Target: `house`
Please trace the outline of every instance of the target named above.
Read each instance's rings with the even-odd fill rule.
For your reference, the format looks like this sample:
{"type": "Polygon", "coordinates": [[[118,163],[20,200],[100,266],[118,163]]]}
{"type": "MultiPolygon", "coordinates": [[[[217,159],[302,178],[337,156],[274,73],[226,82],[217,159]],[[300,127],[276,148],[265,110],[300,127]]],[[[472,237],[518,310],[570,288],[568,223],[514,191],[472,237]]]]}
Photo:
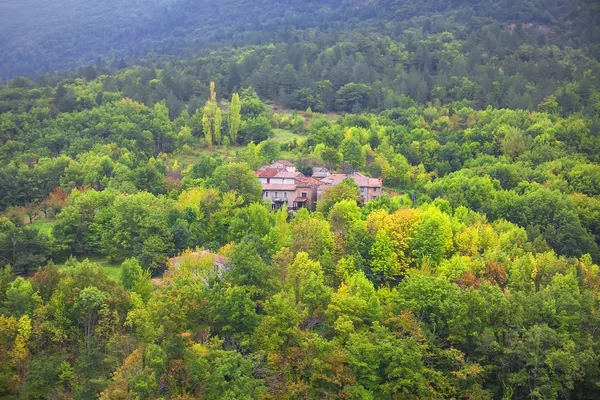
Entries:
{"type": "Polygon", "coordinates": [[[269,165],[265,165],[255,172],[261,183],[263,191],[263,199],[269,202],[271,209],[278,209],[284,206],[291,210],[302,208],[314,209],[317,201],[321,199],[324,187],[337,185],[347,178],[353,179],[359,187],[360,194],[365,203],[381,196],[382,182],[381,178],[371,178],[357,172],[350,174],[332,174],[328,169],[320,167],[313,168],[313,177],[307,177],[297,170],[293,164],[284,160],[279,160],[269,165]]]}
{"type": "MultiPolygon", "coordinates": [[[[327,177],[320,180],[328,186],[334,186],[342,182],[344,179],[349,178],[353,180],[359,188],[359,192],[365,203],[371,200],[379,198],[381,196],[382,186],[382,180],[379,178],[371,178],[357,172],[349,174],[331,174],[327,177]]],[[[321,200],[323,192],[323,187],[319,187],[317,195],[317,200],[321,200]]]]}
{"type": "Polygon", "coordinates": [[[312,177],[314,178],[321,179],[326,178],[331,175],[330,171],[327,168],[323,167],[313,167],[312,170],[312,177]]]}
{"type": "Polygon", "coordinates": [[[261,183],[263,191],[263,198],[270,203],[271,209],[280,209],[285,203],[287,208],[294,208],[293,204],[296,197],[296,192],[298,180],[305,177],[301,172],[297,171],[294,165],[287,161],[281,160],[267,166],[263,166],[262,168],[255,172],[261,183]]]}
{"type": "Polygon", "coordinates": [[[318,192],[319,187],[324,186],[326,184],[316,178],[312,177],[297,178],[296,190],[295,197],[293,203],[293,209],[296,210],[302,208],[314,209],[316,204],[318,192]]]}
{"type": "Polygon", "coordinates": [[[291,172],[296,171],[296,168],[294,164],[289,161],[285,160],[279,160],[272,163],[272,164],[267,167],[272,168],[274,168],[280,170],[286,170],[291,172]]]}

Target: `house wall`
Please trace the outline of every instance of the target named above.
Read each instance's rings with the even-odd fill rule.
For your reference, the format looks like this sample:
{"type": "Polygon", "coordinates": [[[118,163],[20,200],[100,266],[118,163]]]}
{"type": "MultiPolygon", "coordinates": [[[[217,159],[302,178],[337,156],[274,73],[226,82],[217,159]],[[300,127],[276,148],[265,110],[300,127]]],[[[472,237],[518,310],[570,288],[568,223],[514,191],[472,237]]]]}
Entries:
{"type": "Polygon", "coordinates": [[[259,177],[261,184],[295,184],[295,179],[293,178],[269,178],[259,177]]]}
{"type": "Polygon", "coordinates": [[[365,202],[365,203],[376,198],[380,198],[381,196],[381,188],[377,187],[360,187],[360,194],[363,198],[365,202]]]}
{"type": "Polygon", "coordinates": [[[277,190],[278,191],[271,190],[263,191],[263,200],[269,200],[270,205],[279,205],[283,203],[279,202],[275,202],[275,198],[281,199],[283,200],[287,200],[288,208],[293,207],[293,200],[296,195],[294,191],[289,191],[277,190]],[[277,197],[274,196],[277,192],[277,197]]]}

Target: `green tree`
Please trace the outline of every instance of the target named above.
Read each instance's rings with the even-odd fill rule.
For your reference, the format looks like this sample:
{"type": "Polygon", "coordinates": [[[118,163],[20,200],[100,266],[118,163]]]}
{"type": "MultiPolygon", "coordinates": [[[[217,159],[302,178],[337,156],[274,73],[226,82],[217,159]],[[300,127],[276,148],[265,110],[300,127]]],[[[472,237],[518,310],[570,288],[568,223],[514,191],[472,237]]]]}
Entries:
{"type": "Polygon", "coordinates": [[[518,128],[510,127],[505,133],[504,137],[502,141],[502,149],[504,154],[514,159],[526,151],[526,144],[525,139],[523,133],[518,128]]]}
{"type": "Polygon", "coordinates": [[[397,278],[402,273],[396,253],[395,254],[393,243],[388,233],[383,229],[377,233],[374,243],[369,252],[371,258],[369,262],[372,272],[381,277],[380,279],[384,281],[391,281],[397,278]]]}
{"type": "Polygon", "coordinates": [[[217,335],[227,338],[231,338],[242,340],[256,328],[260,321],[260,317],[256,312],[256,306],[248,293],[244,288],[236,286],[230,287],[217,286],[211,289],[209,296],[209,308],[208,312],[211,327],[217,335]]]}
{"type": "Polygon", "coordinates": [[[126,290],[130,290],[134,288],[136,283],[141,276],[143,271],[141,266],[136,258],[131,258],[124,261],[121,265],[121,282],[126,290]]]}
{"type": "Polygon", "coordinates": [[[367,85],[360,83],[348,83],[340,88],[337,93],[335,104],[337,109],[341,111],[357,113],[362,111],[368,106],[371,88],[367,85]]]}
{"type": "Polygon", "coordinates": [[[229,134],[231,141],[233,144],[237,143],[238,137],[238,133],[240,129],[241,125],[241,103],[240,99],[239,94],[235,93],[232,96],[231,105],[229,111],[229,134]]]}
{"type": "Polygon", "coordinates": [[[209,181],[210,185],[218,189],[223,193],[232,191],[237,195],[242,197],[245,203],[251,203],[260,201],[262,197],[262,188],[259,181],[254,174],[248,165],[244,163],[229,163],[217,167],[209,181]]]}
{"type": "Polygon", "coordinates": [[[75,313],[78,321],[83,327],[86,339],[93,335],[98,320],[99,314],[103,307],[105,307],[105,303],[107,295],[94,286],[88,286],[82,290],[74,304],[75,313]]]}
{"type": "Polygon", "coordinates": [[[351,200],[360,202],[359,189],[354,180],[346,177],[340,184],[326,188],[323,192],[322,199],[317,202],[317,211],[327,215],[333,206],[337,203],[344,200],[351,200]]]}
{"type": "Polygon", "coordinates": [[[11,283],[6,291],[3,307],[3,311],[7,314],[19,318],[27,314],[32,315],[34,310],[41,302],[41,298],[34,290],[33,286],[30,281],[19,277],[11,283]]]}
{"type": "Polygon", "coordinates": [[[453,250],[453,238],[451,222],[449,217],[434,206],[429,206],[423,214],[423,222],[417,227],[414,238],[411,245],[412,251],[420,261],[430,261],[434,263],[439,264],[445,256],[453,250]]]}
{"type": "Polygon", "coordinates": [[[210,97],[203,109],[202,122],[202,126],[206,142],[210,148],[214,144],[212,143],[221,144],[221,132],[222,114],[217,102],[214,82],[211,82],[210,87],[210,97]]]}
{"type": "Polygon", "coordinates": [[[353,166],[355,170],[363,169],[365,162],[365,158],[363,152],[362,147],[359,141],[355,139],[346,139],[341,143],[341,148],[344,160],[346,162],[353,166]]]}

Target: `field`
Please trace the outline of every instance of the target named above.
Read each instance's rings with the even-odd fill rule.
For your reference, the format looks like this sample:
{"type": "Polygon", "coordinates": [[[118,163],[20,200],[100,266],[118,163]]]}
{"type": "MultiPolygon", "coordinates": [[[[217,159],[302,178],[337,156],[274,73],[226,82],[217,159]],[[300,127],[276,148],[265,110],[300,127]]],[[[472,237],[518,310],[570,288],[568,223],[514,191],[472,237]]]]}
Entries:
{"type": "Polygon", "coordinates": [[[273,139],[274,140],[280,143],[281,143],[297,139],[301,139],[302,140],[306,138],[306,136],[301,135],[285,129],[277,128],[278,129],[273,129],[274,135],[275,135],[273,139]]]}
{"type": "Polygon", "coordinates": [[[41,218],[33,221],[29,226],[36,229],[50,237],[52,233],[52,228],[56,221],[54,218],[41,218]]]}
{"type": "MultiPolygon", "coordinates": [[[[120,263],[111,263],[106,257],[98,255],[93,255],[85,257],[79,257],[77,261],[82,261],[86,259],[104,268],[108,276],[112,279],[116,280],[120,280],[121,272],[121,267],[120,263]]],[[[69,268],[66,262],[61,264],[57,264],[58,269],[64,269],[69,268]]]]}

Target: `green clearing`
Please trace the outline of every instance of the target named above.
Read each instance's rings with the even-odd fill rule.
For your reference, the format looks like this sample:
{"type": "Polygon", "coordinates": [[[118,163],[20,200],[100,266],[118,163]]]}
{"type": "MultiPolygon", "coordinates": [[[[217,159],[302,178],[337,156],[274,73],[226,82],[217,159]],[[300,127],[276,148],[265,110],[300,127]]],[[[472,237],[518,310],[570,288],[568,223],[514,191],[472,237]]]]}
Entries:
{"type": "Polygon", "coordinates": [[[300,135],[293,132],[289,130],[278,128],[277,129],[273,129],[274,135],[274,140],[280,143],[292,140],[299,139],[305,139],[306,137],[307,136],[300,135]]]}
{"type": "MultiPolygon", "coordinates": [[[[170,162],[177,161],[178,165],[182,170],[198,161],[201,155],[206,154],[217,154],[227,159],[231,159],[235,157],[237,152],[245,150],[245,146],[216,146],[211,149],[205,148],[199,148],[198,146],[190,147],[173,152],[168,158],[170,162]]],[[[274,135],[273,140],[281,144],[287,142],[298,139],[301,140],[305,140],[307,136],[298,134],[286,129],[277,128],[273,130],[274,135]]],[[[291,160],[298,158],[295,152],[281,149],[281,153],[280,158],[291,160]]]]}
{"type": "MultiPolygon", "coordinates": [[[[92,256],[78,257],[77,260],[79,261],[83,261],[87,259],[91,262],[103,267],[109,277],[114,280],[120,280],[121,272],[121,267],[120,263],[111,263],[106,257],[99,255],[90,255],[92,256]]],[[[58,269],[64,269],[68,268],[67,262],[61,264],[57,264],[58,269]]]]}
{"type": "Polygon", "coordinates": [[[56,218],[39,218],[41,219],[34,220],[29,226],[36,229],[50,237],[51,236],[53,227],[56,222],[56,218]]]}

